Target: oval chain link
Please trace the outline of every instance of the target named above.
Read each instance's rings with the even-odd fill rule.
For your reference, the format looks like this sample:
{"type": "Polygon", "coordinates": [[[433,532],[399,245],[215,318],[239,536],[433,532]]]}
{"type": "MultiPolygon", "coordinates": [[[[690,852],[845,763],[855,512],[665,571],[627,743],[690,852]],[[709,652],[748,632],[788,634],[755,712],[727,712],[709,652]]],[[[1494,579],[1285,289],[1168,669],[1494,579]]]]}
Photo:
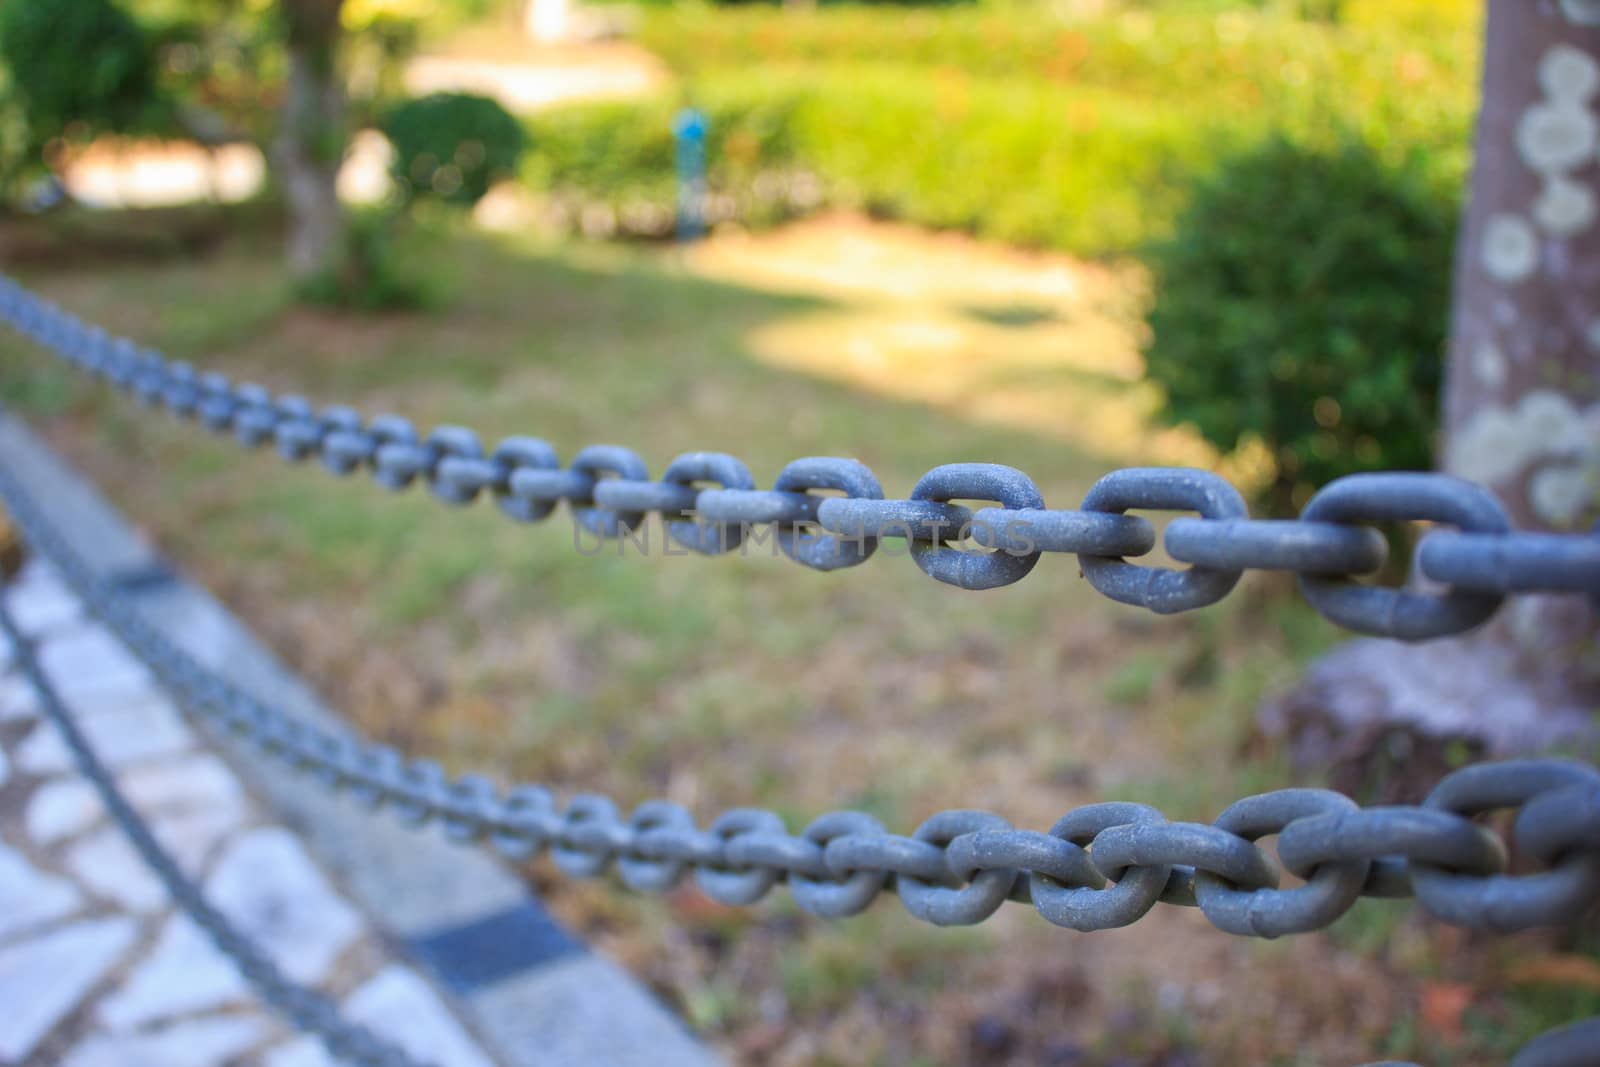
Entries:
{"type": "Polygon", "coordinates": [[[916,565],[939,581],[966,589],[992,589],[1019,581],[1046,554],[1076,554],[1084,577],[1106,596],[1161,613],[1191,610],[1221,600],[1250,569],[1296,572],[1306,596],[1325,617],[1359,632],[1416,640],[1464,632],[1489,619],[1507,593],[1586,593],[1600,610],[1600,535],[1514,532],[1486,490],[1441,475],[1413,473],[1355,474],[1316,493],[1298,520],[1251,520],[1237,491],[1209,471],[1155,468],[1115,471],[1096,483],[1078,510],[1049,509],[1027,475],[999,464],[957,464],[936,468],[921,479],[908,499],[886,499],[872,471],[850,459],[808,458],[787,465],[771,490],[758,490],[743,463],[729,455],[688,452],[652,482],[643,458],[620,446],[590,446],[563,469],[552,446],[534,437],[512,436],[487,451],[470,428],[445,426],[421,436],[406,419],[384,413],[366,422],[349,406],[315,410],[308,401],[198,370],[88,325],[0,276],[0,318],[70,363],[172,413],[254,446],[270,442],[291,462],[315,458],[336,475],[367,471],[378,484],[396,492],[420,480],[443,503],[462,507],[488,491],[503,514],[519,522],[540,522],[565,501],[582,531],[599,539],[629,536],[652,513],[665,518],[670,539],[705,555],[738,551],[753,525],[770,525],[785,556],[822,572],[859,565],[887,538],[905,538],[916,565]],[[1352,577],[1381,569],[1388,548],[1371,521],[1444,522],[1460,530],[1430,532],[1418,545],[1417,572],[1447,587],[1438,595],[1363,586],[1352,577]],[[1192,566],[1184,572],[1129,563],[1156,547],[1156,530],[1131,509],[1196,510],[1202,517],[1174,519],[1163,536],[1168,555],[1192,566]],[[952,500],[994,500],[1003,506],[971,509],[952,500]]]}

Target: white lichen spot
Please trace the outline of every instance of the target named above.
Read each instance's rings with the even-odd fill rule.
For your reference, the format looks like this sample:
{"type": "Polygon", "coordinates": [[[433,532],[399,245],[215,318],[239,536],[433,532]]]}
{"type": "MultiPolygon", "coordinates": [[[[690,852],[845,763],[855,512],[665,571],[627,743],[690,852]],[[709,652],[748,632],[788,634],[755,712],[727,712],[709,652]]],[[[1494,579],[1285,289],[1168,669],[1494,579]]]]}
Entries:
{"type": "Polygon", "coordinates": [[[1538,470],[1530,480],[1528,487],[1528,501],[1535,515],[1544,522],[1554,527],[1565,527],[1574,524],[1590,507],[1595,497],[1595,486],[1589,472],[1578,466],[1563,466],[1538,470]]]}
{"type": "Polygon", "coordinates": [[[1580,25],[1600,26],[1600,0],[1560,0],[1561,11],[1569,20],[1580,25]]]}
{"type": "Polygon", "coordinates": [[[1533,217],[1543,230],[1555,237],[1572,237],[1593,226],[1597,215],[1597,207],[1595,193],[1585,184],[1562,177],[1551,177],[1546,180],[1540,196],[1533,204],[1533,217]]]}
{"type": "Polygon", "coordinates": [[[1478,413],[1452,436],[1447,458],[1449,472],[1468,480],[1494,486],[1509,479],[1521,472],[1530,456],[1529,443],[1517,419],[1505,409],[1489,408],[1478,413]]]}
{"type": "MultiPolygon", "coordinates": [[[[1537,389],[1525,394],[1515,408],[1489,407],[1477,413],[1451,435],[1447,457],[1447,469],[1458,476],[1489,485],[1504,484],[1537,463],[1562,463],[1560,469],[1580,469],[1590,481],[1600,484],[1600,402],[1580,411],[1568,397],[1551,389],[1537,389]]],[[[1556,495],[1564,484],[1558,480],[1544,491],[1556,495]]]]}
{"type": "Polygon", "coordinates": [[[1550,389],[1538,389],[1525,393],[1518,407],[1516,419],[1522,435],[1544,456],[1581,455],[1587,450],[1588,438],[1583,417],[1569,397],[1550,389]]]}
{"type": "Polygon", "coordinates": [[[1473,351],[1471,365],[1480,383],[1492,389],[1496,389],[1504,383],[1506,376],[1506,361],[1502,352],[1492,341],[1482,341],[1473,351]]]}
{"type": "Polygon", "coordinates": [[[1583,104],[1600,92],[1600,64],[1587,52],[1566,44],[1559,44],[1546,51],[1539,64],[1539,81],[1546,95],[1556,101],[1583,104]]]}
{"type": "Polygon", "coordinates": [[[1539,102],[1530,107],[1519,120],[1516,132],[1516,142],[1518,153],[1530,169],[1543,174],[1563,173],[1590,162],[1600,141],[1600,123],[1579,103],[1569,100],[1539,102]]]}
{"type": "Polygon", "coordinates": [[[1502,283],[1515,283],[1525,279],[1532,274],[1537,264],[1538,242],[1533,228],[1518,215],[1502,213],[1490,217],[1486,224],[1483,236],[1481,254],[1483,267],[1490,277],[1502,283]]]}

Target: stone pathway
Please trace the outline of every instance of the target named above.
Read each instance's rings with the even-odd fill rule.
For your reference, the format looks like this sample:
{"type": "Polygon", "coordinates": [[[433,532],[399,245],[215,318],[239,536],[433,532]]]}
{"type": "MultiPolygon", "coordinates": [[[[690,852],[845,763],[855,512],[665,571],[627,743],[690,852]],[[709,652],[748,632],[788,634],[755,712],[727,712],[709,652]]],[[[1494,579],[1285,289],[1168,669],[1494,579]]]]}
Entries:
{"type": "MultiPolygon", "coordinates": [[[[0,644],[0,956],[0,1065],[49,1067],[326,1067],[333,1062],[315,1041],[297,1035],[258,1001],[244,977],[168,899],[161,885],[110,821],[93,788],[77,774],[55,727],[41,718],[35,693],[13,665],[12,649],[0,644]]],[[[390,949],[373,924],[328,878],[296,835],[278,823],[229,766],[189,728],[143,666],[105,630],[83,616],[75,599],[46,566],[34,561],[4,595],[23,629],[39,639],[40,662],[131,802],[188,875],[241,932],[258,943],[293,980],[331,993],[347,1015],[437,1067],[492,1067],[493,1062],[441,994],[390,949]]]]}

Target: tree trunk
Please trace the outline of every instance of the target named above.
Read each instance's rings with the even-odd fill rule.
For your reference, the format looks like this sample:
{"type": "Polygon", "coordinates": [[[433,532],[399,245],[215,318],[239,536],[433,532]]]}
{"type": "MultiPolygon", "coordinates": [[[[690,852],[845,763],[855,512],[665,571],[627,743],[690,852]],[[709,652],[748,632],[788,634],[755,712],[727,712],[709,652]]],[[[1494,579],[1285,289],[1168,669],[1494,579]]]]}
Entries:
{"type": "Polygon", "coordinates": [[[298,285],[335,274],[341,269],[346,247],[346,221],[337,195],[337,179],[347,140],[344,93],[338,73],[337,58],[342,0],[282,0],[287,33],[288,74],[283,120],[276,153],[289,208],[288,266],[291,277],[298,285]]]}
{"type": "MultiPolygon", "coordinates": [[[[1600,510],[1600,214],[1600,1],[1489,0],[1483,84],[1470,195],[1458,246],[1440,458],[1444,470],[1493,488],[1518,528],[1570,531],[1588,528],[1600,510]]],[[[1332,765],[1365,779],[1385,755],[1427,763],[1454,747],[1499,754],[1594,736],[1594,711],[1600,704],[1600,620],[1582,596],[1511,598],[1491,623],[1469,635],[1420,647],[1382,640],[1353,640],[1322,659],[1295,692],[1264,709],[1264,728],[1288,736],[1298,760],[1332,765]]]]}

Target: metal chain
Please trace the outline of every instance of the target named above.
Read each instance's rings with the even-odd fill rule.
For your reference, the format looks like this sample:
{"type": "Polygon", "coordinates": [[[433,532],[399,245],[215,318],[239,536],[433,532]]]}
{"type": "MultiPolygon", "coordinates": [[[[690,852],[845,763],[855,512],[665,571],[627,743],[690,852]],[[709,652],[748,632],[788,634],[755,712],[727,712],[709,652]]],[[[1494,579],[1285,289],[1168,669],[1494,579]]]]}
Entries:
{"type": "Polygon", "coordinates": [[[417,824],[437,819],[457,841],[486,840],[514,859],[548,850],[558,868],[574,877],[595,877],[613,867],[627,887],[662,893],[690,876],[709,897],[727,905],[751,905],[782,881],[802,909],[825,918],[856,914],[890,890],[916,918],[946,926],[981,922],[1008,900],[1027,902],[1053,924],[1084,931],[1125,926],[1161,903],[1199,907],[1213,926],[1232,934],[1272,937],[1327,927],[1363,896],[1416,896],[1428,913],[1453,924],[1501,931],[1569,922],[1600,898],[1600,769],[1565,760],[1511,761],[1470,766],[1446,776],[1420,806],[1361,808],[1342,794],[1313,789],[1288,789],[1244,798],[1208,824],[1170,821],[1157,809],[1134,803],[1097,803],[1071,810],[1046,832],[1016,829],[998,815],[970,810],[941,811],[901,837],[864,812],[831,811],[792,835],[775,812],[732,809],[701,830],[685,808],[662,800],[647,801],[625,817],[610,798],[589,794],[573,797],[564,809],[547,788],[526,783],[504,792],[479,775],[448,778],[436,762],[415,760],[349,733],[318,728],[262,703],[210,671],[164,636],[83,562],[6,468],[0,466],[0,494],[17,526],[94,612],[179,696],[187,714],[240,735],[323,783],[417,824]],[[1536,872],[1508,874],[1508,845],[1476,816],[1498,808],[1515,810],[1515,839],[1536,872]],[[1255,842],[1277,834],[1278,863],[1255,842]],[[1307,883],[1280,890],[1282,869],[1307,883]]]}
{"type": "Polygon", "coordinates": [[[75,759],[81,774],[93,785],[111,816],[149,867],[155,873],[176,905],[210,937],[219,950],[231,959],[265,1002],[276,1008],[295,1028],[318,1037],[334,1060],[359,1067],[424,1067],[402,1049],[380,1038],[366,1028],[342,1018],[336,1005],[324,994],[289,980],[268,955],[207,901],[198,887],[184,874],[125,796],[90,744],[39,665],[34,640],[22,631],[0,596],[0,628],[12,646],[15,663],[35,691],[46,717],[52,722],[75,759]]]}
{"type": "Polygon", "coordinates": [[[385,414],[366,420],[350,406],[316,409],[307,401],[173,361],[87,324],[0,275],[0,318],[77,368],[251,447],[271,443],[290,462],[316,457],[336,475],[366,470],[380,486],[397,491],[422,480],[440,502],[461,507],[488,493],[506,516],[523,523],[543,520],[564,500],[582,531],[598,539],[629,537],[651,513],[667,521],[669,538],[691,551],[718,555],[764,539],[804,566],[825,571],[860,565],[885,538],[904,538],[917,566],[936,580],[970,590],[1010,585],[1029,573],[1044,553],[1076,554],[1082,575],[1103,595],[1162,614],[1211,605],[1228,594],[1246,570],[1294,571],[1306,596],[1324,616],[1351,630],[1411,641],[1462,633],[1488,620],[1509,593],[1556,592],[1588,594],[1600,606],[1600,529],[1596,535],[1515,532],[1497,500],[1484,488],[1437,473],[1372,473],[1339,478],[1313,497],[1298,520],[1252,520],[1238,491],[1210,471],[1145,467],[1115,471],[1095,483],[1078,510],[1049,509],[1029,476],[1007,465],[966,463],[941,466],[923,475],[907,499],[886,499],[874,473],[854,460],[813,456],[786,465],[771,489],[758,489],[746,465],[728,454],[696,452],[677,457],[656,481],[639,455],[616,445],[586,447],[564,468],[551,444],[533,437],[507,437],[487,451],[473,430],[444,425],[423,436],[404,418],[385,414]],[[1444,589],[1431,594],[1375,587],[1353,580],[1383,567],[1388,545],[1369,522],[1425,520],[1458,528],[1426,534],[1418,548],[1418,571],[1444,589]],[[1182,571],[1129,563],[1157,546],[1156,528],[1130,510],[1191,510],[1202,516],[1171,521],[1162,538],[1167,554],[1191,566],[1182,571]],[[995,501],[999,507],[969,507],[952,501],[995,501]]]}

